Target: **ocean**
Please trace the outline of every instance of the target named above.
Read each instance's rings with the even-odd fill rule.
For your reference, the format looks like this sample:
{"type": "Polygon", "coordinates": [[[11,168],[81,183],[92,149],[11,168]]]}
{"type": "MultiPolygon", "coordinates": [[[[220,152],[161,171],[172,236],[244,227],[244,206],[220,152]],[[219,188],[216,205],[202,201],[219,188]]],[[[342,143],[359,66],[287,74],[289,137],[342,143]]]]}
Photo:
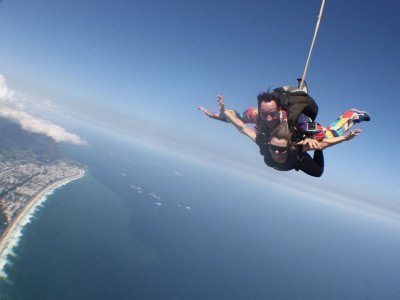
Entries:
{"type": "Polygon", "coordinates": [[[354,211],[278,189],[267,182],[263,184],[214,165],[209,165],[169,150],[139,142],[129,142],[107,136],[110,142],[94,139],[86,149],[66,148],[66,152],[87,165],[86,176],[54,191],[35,213],[29,224],[24,227],[22,237],[6,268],[7,278],[0,281],[0,299],[330,299],[398,299],[400,292],[400,224],[354,211]]]}

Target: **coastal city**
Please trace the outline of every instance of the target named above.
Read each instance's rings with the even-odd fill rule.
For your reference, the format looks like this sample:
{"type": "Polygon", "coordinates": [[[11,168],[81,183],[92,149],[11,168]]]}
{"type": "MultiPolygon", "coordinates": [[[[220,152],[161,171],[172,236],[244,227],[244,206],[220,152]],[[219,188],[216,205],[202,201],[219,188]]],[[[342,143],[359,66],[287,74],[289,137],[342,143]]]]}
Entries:
{"type": "Polygon", "coordinates": [[[44,164],[39,162],[24,162],[16,160],[0,162],[0,203],[1,211],[5,218],[5,225],[9,224],[32,198],[36,196],[46,188],[56,182],[57,182],[78,176],[85,170],[81,167],[67,160],[58,160],[51,163],[44,164]]]}

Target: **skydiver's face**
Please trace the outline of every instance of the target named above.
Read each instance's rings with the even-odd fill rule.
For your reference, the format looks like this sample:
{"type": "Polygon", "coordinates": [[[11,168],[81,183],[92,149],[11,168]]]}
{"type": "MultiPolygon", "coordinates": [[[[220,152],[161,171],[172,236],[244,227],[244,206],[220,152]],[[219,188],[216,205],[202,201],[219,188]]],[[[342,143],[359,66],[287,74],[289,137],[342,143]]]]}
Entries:
{"type": "Polygon", "coordinates": [[[261,118],[264,122],[266,127],[270,128],[274,128],[275,127],[279,124],[279,116],[277,104],[275,101],[270,101],[268,102],[261,102],[260,108],[261,118]]]}
{"type": "Polygon", "coordinates": [[[273,160],[279,164],[285,163],[288,158],[288,140],[286,139],[279,139],[275,137],[272,137],[268,145],[269,145],[269,150],[271,154],[273,160]]]}

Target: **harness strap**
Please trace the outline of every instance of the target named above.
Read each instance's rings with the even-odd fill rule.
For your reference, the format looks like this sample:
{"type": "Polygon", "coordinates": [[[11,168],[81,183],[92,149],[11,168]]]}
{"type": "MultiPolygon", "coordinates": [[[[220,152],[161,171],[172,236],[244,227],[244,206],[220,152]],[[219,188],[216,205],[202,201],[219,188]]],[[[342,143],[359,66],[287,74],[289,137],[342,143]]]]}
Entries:
{"type": "Polygon", "coordinates": [[[308,68],[312,52],[316,38],[320,23],[325,3],[325,0],[322,0],[320,11],[317,22],[313,38],[308,56],[303,74],[302,79],[299,86],[300,89],[303,89],[304,85],[304,82],[308,68]]]}

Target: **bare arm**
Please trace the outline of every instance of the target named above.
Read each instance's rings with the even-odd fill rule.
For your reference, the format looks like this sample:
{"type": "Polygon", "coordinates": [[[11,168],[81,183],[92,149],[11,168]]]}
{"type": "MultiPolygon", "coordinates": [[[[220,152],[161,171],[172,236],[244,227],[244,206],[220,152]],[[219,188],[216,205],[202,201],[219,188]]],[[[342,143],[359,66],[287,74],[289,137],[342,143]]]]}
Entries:
{"type": "Polygon", "coordinates": [[[256,131],[253,129],[246,126],[242,121],[232,114],[225,110],[224,101],[223,102],[223,97],[219,95],[217,98],[218,100],[218,104],[220,109],[220,113],[222,113],[226,116],[227,120],[235,126],[238,130],[240,132],[248,137],[253,141],[255,142],[256,140],[256,131]]]}
{"type": "Polygon", "coordinates": [[[347,134],[342,136],[326,139],[325,139],[320,142],[317,141],[312,139],[304,139],[306,140],[300,142],[299,144],[303,144],[303,151],[316,150],[322,150],[340,143],[344,141],[348,141],[361,134],[362,131],[360,129],[356,129],[352,131],[351,131],[347,134]]]}
{"type": "Polygon", "coordinates": [[[219,114],[217,113],[211,112],[205,108],[200,106],[197,108],[207,116],[213,119],[217,119],[218,121],[219,117],[219,114]]]}
{"type": "Polygon", "coordinates": [[[348,141],[361,134],[362,131],[360,129],[356,129],[351,131],[345,135],[338,137],[328,139],[324,139],[320,144],[320,145],[322,149],[321,150],[325,149],[332,146],[340,143],[344,141],[348,141]]]}

